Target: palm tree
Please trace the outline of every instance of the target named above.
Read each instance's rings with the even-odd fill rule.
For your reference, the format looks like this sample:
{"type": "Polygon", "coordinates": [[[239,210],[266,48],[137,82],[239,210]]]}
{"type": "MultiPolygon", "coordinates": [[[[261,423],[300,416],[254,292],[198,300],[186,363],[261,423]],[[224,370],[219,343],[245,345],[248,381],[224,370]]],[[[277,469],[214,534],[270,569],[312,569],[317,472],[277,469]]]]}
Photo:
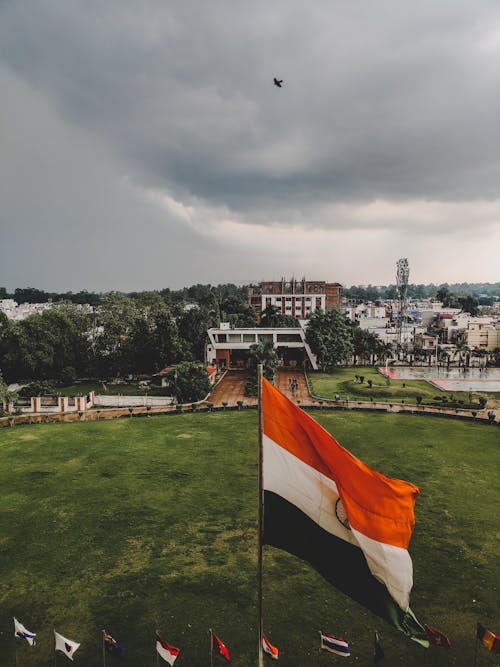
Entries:
{"type": "Polygon", "coordinates": [[[251,372],[256,374],[258,365],[262,363],[264,377],[271,381],[273,380],[277,364],[277,355],[274,346],[273,341],[262,341],[257,344],[253,345],[249,348],[247,363],[247,367],[251,372]]]}

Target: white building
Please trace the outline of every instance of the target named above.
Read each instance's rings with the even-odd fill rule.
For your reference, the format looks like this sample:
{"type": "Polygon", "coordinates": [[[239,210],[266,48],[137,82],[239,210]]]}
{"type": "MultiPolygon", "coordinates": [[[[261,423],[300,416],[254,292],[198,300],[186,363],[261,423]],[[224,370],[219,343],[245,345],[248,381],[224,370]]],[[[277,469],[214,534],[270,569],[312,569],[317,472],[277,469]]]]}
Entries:
{"type": "Polygon", "coordinates": [[[223,368],[244,368],[250,347],[261,342],[272,341],[281,365],[286,366],[301,367],[305,364],[317,371],[318,366],[316,358],[305,339],[305,331],[303,327],[270,328],[231,328],[228,323],[221,323],[220,328],[212,328],[208,330],[209,342],[206,347],[206,360],[208,364],[223,368]]]}
{"type": "Polygon", "coordinates": [[[6,315],[8,319],[17,320],[22,320],[33,314],[39,314],[52,307],[53,303],[35,303],[37,304],[26,303],[18,304],[14,299],[2,299],[0,302],[0,311],[6,315]]]}

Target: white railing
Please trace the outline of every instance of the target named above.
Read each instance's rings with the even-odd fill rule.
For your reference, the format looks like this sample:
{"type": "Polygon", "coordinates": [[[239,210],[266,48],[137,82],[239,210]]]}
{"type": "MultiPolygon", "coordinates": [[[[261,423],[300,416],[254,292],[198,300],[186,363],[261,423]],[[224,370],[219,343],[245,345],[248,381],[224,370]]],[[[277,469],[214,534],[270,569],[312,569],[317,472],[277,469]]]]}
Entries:
{"type": "Polygon", "coordinates": [[[160,397],[152,396],[138,396],[116,395],[95,395],[94,400],[94,407],[141,407],[154,406],[156,407],[172,405],[175,401],[173,396],[164,396],[160,397]]]}

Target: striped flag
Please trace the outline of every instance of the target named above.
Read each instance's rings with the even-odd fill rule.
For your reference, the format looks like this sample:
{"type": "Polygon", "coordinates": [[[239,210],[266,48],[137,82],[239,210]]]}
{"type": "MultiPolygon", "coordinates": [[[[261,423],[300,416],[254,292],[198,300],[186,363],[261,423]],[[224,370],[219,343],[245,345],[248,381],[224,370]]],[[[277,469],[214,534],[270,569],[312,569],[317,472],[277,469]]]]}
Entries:
{"type": "Polygon", "coordinates": [[[278,660],[279,654],[279,653],[278,649],[269,642],[265,635],[263,635],[262,640],[263,650],[266,654],[270,655],[272,659],[278,660]]]}
{"type": "Polygon", "coordinates": [[[424,646],[429,646],[427,633],[409,609],[409,598],[413,580],[411,559],[407,550],[414,523],[414,503],[420,489],[408,482],[390,478],[372,469],[345,449],[311,417],[290,401],[263,378],[262,394],[263,434],[264,543],[283,549],[307,561],[335,587],[363,605],[424,646]]]}
{"type": "Polygon", "coordinates": [[[320,631],[320,635],[321,641],[320,650],[324,650],[345,657],[350,657],[350,652],[349,645],[343,638],[332,635],[326,634],[320,631]]]}
{"type": "Polygon", "coordinates": [[[169,665],[173,665],[180,652],[180,649],[171,645],[164,640],[158,632],[156,634],[156,648],[157,652],[169,665]]]}
{"type": "Polygon", "coordinates": [[[500,635],[496,635],[496,634],[487,629],[479,623],[477,623],[477,631],[476,635],[478,640],[491,652],[495,655],[500,655],[500,635]]]}
{"type": "Polygon", "coordinates": [[[14,623],[15,637],[21,638],[25,638],[30,645],[32,646],[36,644],[35,639],[36,634],[29,631],[14,617],[14,623]]]}

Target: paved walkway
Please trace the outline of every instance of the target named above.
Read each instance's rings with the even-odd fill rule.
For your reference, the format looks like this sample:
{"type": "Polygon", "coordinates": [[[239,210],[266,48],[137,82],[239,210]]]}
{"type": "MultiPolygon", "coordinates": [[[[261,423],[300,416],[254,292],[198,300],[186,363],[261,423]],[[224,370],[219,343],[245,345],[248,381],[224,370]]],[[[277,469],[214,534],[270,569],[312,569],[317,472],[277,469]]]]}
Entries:
{"type": "Polygon", "coordinates": [[[301,371],[278,370],[276,377],[276,388],[291,400],[295,402],[300,401],[300,405],[309,405],[313,402],[310,396],[304,375],[301,371]],[[293,388],[292,380],[296,382],[297,387],[293,388]]]}
{"type": "Polygon", "coordinates": [[[223,402],[231,406],[236,405],[237,401],[241,400],[247,405],[257,405],[257,399],[244,396],[244,389],[249,375],[244,371],[228,371],[222,380],[218,384],[208,400],[214,404],[214,407],[221,407],[223,402]]]}

